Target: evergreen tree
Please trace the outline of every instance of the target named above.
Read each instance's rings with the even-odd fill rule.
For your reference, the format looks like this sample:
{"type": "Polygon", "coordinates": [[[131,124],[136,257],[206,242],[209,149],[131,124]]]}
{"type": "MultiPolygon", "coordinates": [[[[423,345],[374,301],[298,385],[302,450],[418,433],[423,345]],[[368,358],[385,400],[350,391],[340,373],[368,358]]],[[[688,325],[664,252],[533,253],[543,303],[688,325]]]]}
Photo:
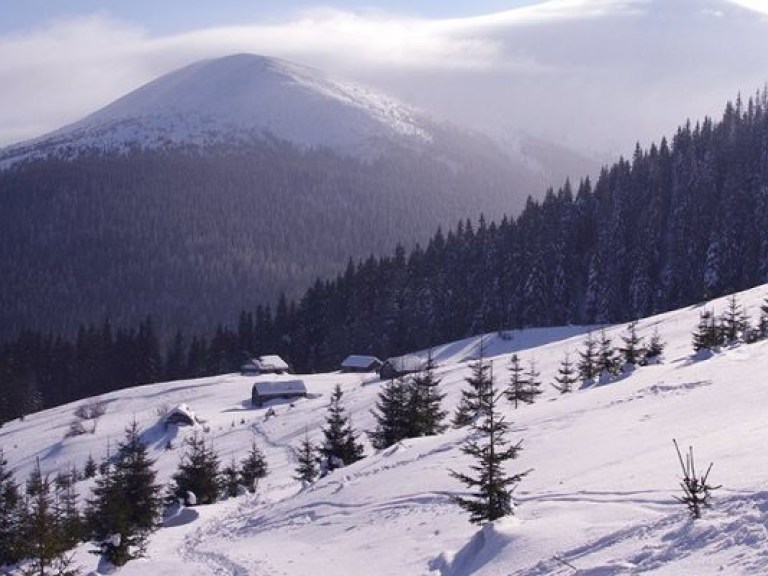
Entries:
{"type": "Polygon", "coordinates": [[[457,504],[470,513],[470,522],[475,523],[491,522],[501,517],[512,514],[514,510],[512,495],[514,488],[528,472],[509,475],[504,469],[504,463],[517,457],[521,448],[521,442],[510,444],[506,437],[509,426],[499,412],[498,403],[501,395],[497,393],[492,373],[488,381],[486,406],[481,415],[472,426],[474,432],[462,448],[462,452],[472,457],[476,462],[470,466],[473,475],[451,471],[451,475],[474,491],[467,496],[458,496],[454,498],[457,504]]]}
{"type": "Polygon", "coordinates": [[[569,393],[573,391],[573,387],[578,381],[575,369],[570,359],[570,354],[566,352],[565,356],[558,370],[558,374],[555,378],[556,383],[552,386],[562,393],[569,393]]]}
{"type": "Polygon", "coordinates": [[[764,339],[768,338],[768,298],[766,298],[760,308],[760,316],[758,322],[757,329],[758,339],[764,339]]]}
{"type": "Polygon", "coordinates": [[[609,378],[617,373],[618,367],[618,363],[615,350],[611,344],[611,340],[607,335],[605,329],[602,329],[599,343],[598,358],[597,366],[601,379],[609,378]]]}
{"type": "Polygon", "coordinates": [[[632,322],[627,327],[627,333],[621,337],[624,344],[619,350],[624,364],[635,366],[642,364],[644,360],[645,350],[643,346],[642,338],[637,335],[637,322],[632,322]]]}
{"type": "Polygon", "coordinates": [[[528,369],[525,374],[525,378],[527,381],[527,389],[526,393],[531,402],[527,403],[533,403],[542,392],[541,387],[540,372],[538,372],[535,360],[531,358],[528,369]]]}
{"type": "Polygon", "coordinates": [[[83,475],[86,479],[95,477],[98,470],[97,465],[92,455],[90,453],[83,468],[83,475]]]}
{"type": "Polygon", "coordinates": [[[254,441],[247,456],[241,463],[240,482],[249,492],[254,493],[257,491],[259,480],[268,476],[268,465],[265,457],[254,441]]]}
{"type": "Polygon", "coordinates": [[[298,450],[297,459],[298,464],[295,470],[297,475],[294,478],[306,485],[313,483],[318,478],[318,472],[316,464],[316,459],[315,455],[316,449],[306,434],[298,450]]]}
{"type": "Polygon", "coordinates": [[[520,402],[530,403],[533,400],[528,397],[529,385],[527,380],[524,376],[524,369],[517,354],[513,354],[511,358],[509,367],[510,379],[506,391],[506,397],[513,405],[516,410],[520,402]]]}
{"type": "Polygon", "coordinates": [[[720,326],[724,343],[733,343],[742,338],[748,327],[747,317],[743,307],[739,305],[736,295],[734,294],[728,298],[728,306],[720,320],[720,326]]]}
{"type": "Polygon", "coordinates": [[[454,427],[463,427],[471,424],[487,413],[489,404],[489,396],[491,364],[484,361],[484,346],[481,338],[478,359],[470,365],[472,371],[470,376],[465,378],[465,382],[470,386],[463,389],[461,398],[452,422],[454,427]]]}
{"type": "Polygon", "coordinates": [[[21,559],[21,519],[22,499],[18,485],[15,481],[11,472],[8,468],[8,463],[4,456],[2,448],[0,446],[0,567],[12,564],[21,559]]]}
{"type": "Polygon", "coordinates": [[[396,378],[387,383],[382,389],[375,405],[375,409],[372,413],[376,422],[375,430],[368,432],[369,438],[374,448],[381,449],[388,447],[408,437],[411,427],[409,408],[409,387],[404,378],[396,378]]]}
{"type": "Polygon", "coordinates": [[[211,504],[217,501],[220,489],[220,480],[219,459],[213,449],[207,446],[204,438],[196,432],[190,437],[184,440],[185,450],[176,473],[172,476],[175,486],[172,494],[177,498],[189,502],[188,493],[193,493],[195,504],[211,504]]]}
{"type": "Polygon", "coordinates": [[[348,415],[342,403],[343,394],[341,386],[337,384],[334,389],[328,408],[325,427],[323,428],[324,440],[318,450],[321,456],[323,465],[328,472],[340,467],[346,466],[362,458],[364,450],[362,445],[358,443],[348,415]]]}
{"type": "Polygon", "coordinates": [[[77,480],[77,471],[73,466],[68,473],[58,473],[54,481],[55,489],[55,513],[59,520],[60,537],[63,545],[66,549],[73,548],[86,537],[84,521],[80,513],[78,501],[79,497],[75,488],[75,484],[77,480]]]}
{"type": "Polygon", "coordinates": [[[597,343],[594,339],[590,331],[584,343],[584,350],[579,352],[580,358],[578,366],[579,376],[584,385],[591,385],[600,372],[599,368],[598,357],[597,343]]]}
{"type": "Polygon", "coordinates": [[[221,476],[221,487],[224,498],[229,498],[238,496],[241,485],[237,465],[233,456],[230,463],[222,469],[221,476]]]}
{"type": "Polygon", "coordinates": [[[126,428],[124,438],[118,445],[113,459],[107,459],[102,473],[97,479],[86,513],[90,537],[101,547],[96,551],[116,567],[144,554],[149,535],[158,528],[162,501],[158,494],[160,487],[155,483],[156,473],[153,468],[154,462],[149,458],[146,444],[142,440],[135,420],[126,428]]]}
{"type": "Polygon", "coordinates": [[[704,350],[713,350],[722,344],[722,332],[716,321],[714,314],[710,310],[705,310],[700,313],[699,321],[696,332],[693,335],[693,346],[695,353],[704,350]]]}
{"type": "Polygon", "coordinates": [[[27,573],[42,576],[55,575],[68,576],[78,573],[71,567],[72,561],[67,553],[71,545],[63,538],[61,518],[56,509],[56,503],[49,478],[42,474],[39,459],[27,482],[26,491],[26,503],[22,515],[21,524],[22,556],[31,562],[27,573]]]}
{"type": "Polygon", "coordinates": [[[651,364],[659,362],[663,353],[665,346],[665,344],[661,338],[658,330],[658,326],[655,326],[647,347],[643,360],[644,364],[651,364]]]}
{"type": "Polygon", "coordinates": [[[446,427],[443,423],[447,412],[442,409],[442,401],[446,395],[438,391],[441,380],[435,377],[434,364],[430,355],[426,367],[421,371],[410,378],[409,383],[411,414],[411,436],[415,437],[436,435],[442,433],[446,427]]]}

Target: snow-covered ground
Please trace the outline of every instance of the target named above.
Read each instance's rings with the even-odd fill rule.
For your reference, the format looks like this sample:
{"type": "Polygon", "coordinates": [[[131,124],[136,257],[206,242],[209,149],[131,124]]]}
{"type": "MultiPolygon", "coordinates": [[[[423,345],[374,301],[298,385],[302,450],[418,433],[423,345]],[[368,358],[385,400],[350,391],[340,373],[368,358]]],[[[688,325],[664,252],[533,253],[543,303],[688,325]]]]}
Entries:
{"type": "MultiPolygon", "coordinates": [[[[123,575],[331,575],[536,576],[576,574],[594,576],[644,573],[674,576],[768,574],[768,460],[761,454],[768,440],[768,341],[727,349],[709,359],[694,362],[690,340],[702,307],[695,306],[640,321],[640,334],[647,337],[656,326],[667,345],[662,365],[644,367],[615,382],[562,395],[549,386],[565,352],[580,349],[587,328],[573,327],[516,331],[486,337],[486,353],[492,357],[495,377],[503,384],[510,355],[516,351],[525,363],[534,358],[546,387],[537,403],[516,410],[504,403],[505,416],[513,423],[511,438],[524,440],[521,456],[510,463],[509,471],[534,469],[518,487],[516,515],[481,528],[468,523],[466,514],[450,500],[465,489],[448,471],[464,471],[471,461],[459,451],[468,431],[452,429],[440,436],[409,440],[376,453],[366,441],[366,459],[334,472],[304,490],[294,479],[295,449],[306,432],[317,441],[331,391],[338,382],[359,431],[373,428],[372,408],[382,384],[373,376],[335,373],[303,376],[311,396],[293,403],[272,403],[277,416],[264,420],[268,407],[256,409],[249,404],[253,377],[230,375],[144,386],[102,396],[109,404],[93,435],[64,438],[77,403],[36,414],[0,427],[0,442],[20,481],[25,478],[39,456],[45,472],[75,464],[80,468],[90,453],[99,459],[135,416],[145,434],[162,480],[167,480],[178,464],[183,437],[193,432],[189,427],[167,432],[158,423],[158,410],[185,402],[197,415],[225,465],[233,454],[241,459],[254,438],[267,456],[271,471],[257,493],[198,508],[183,523],[161,529],[152,537],[148,558],[131,562],[120,570],[123,575]],[[714,463],[711,482],[723,485],[701,521],[692,522],[673,496],[678,494],[679,467],[671,439],[693,446],[700,464],[714,463]],[[175,448],[165,450],[169,438],[175,448]]],[[[455,407],[479,339],[471,338],[434,349],[448,409],[455,407]]],[[[754,320],[768,289],[766,285],[738,296],[754,320]]],[[[95,570],[96,560],[83,545],[76,558],[86,570],[95,570]]],[[[607,329],[617,345],[625,325],[607,329]]],[[[720,314],[726,306],[724,298],[708,305],[720,314]]]]}

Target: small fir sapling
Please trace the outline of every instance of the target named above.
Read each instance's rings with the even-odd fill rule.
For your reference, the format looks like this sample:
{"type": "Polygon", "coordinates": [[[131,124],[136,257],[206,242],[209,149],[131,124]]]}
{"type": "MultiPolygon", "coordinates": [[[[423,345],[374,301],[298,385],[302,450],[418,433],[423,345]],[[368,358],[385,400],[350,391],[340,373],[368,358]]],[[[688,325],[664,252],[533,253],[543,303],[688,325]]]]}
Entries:
{"type": "Polygon", "coordinates": [[[689,450],[684,460],[677,442],[674,438],[673,443],[675,447],[683,476],[680,484],[683,491],[683,497],[675,496],[676,500],[687,506],[692,518],[698,520],[701,516],[701,509],[710,507],[711,492],[722,487],[708,485],[708,478],[714,464],[710,463],[704,475],[698,476],[695,467],[693,448],[689,446],[689,450]]]}

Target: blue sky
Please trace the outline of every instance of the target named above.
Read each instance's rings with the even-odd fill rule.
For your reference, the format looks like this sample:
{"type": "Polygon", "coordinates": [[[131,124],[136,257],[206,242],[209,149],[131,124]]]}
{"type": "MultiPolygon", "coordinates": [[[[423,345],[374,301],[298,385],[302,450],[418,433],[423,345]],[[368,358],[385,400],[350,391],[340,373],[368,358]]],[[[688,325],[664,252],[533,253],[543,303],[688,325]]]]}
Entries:
{"type": "Polygon", "coordinates": [[[303,0],[63,0],[0,0],[0,34],[22,32],[57,20],[96,15],[138,25],[152,34],[165,34],[216,26],[222,26],[269,21],[278,21],[292,17],[303,11],[327,7],[346,10],[391,12],[403,15],[429,18],[462,17],[504,10],[537,3],[543,0],[430,0],[416,2],[412,0],[389,0],[380,3],[345,0],[331,0],[325,3],[303,0]]]}

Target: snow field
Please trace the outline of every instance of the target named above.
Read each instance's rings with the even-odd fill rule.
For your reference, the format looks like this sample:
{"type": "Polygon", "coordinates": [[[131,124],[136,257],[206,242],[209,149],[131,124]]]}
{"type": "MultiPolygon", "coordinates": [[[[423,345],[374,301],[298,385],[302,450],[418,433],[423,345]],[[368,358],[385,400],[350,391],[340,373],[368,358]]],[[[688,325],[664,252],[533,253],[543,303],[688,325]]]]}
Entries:
{"type": "MultiPolygon", "coordinates": [[[[0,428],[0,441],[19,481],[24,479],[39,456],[44,471],[52,472],[73,463],[81,467],[89,453],[98,459],[104,454],[107,442],[118,442],[131,418],[136,417],[150,446],[162,482],[174,472],[188,428],[165,430],[156,425],[158,407],[186,402],[202,419],[224,466],[233,454],[241,458],[254,438],[267,456],[271,474],[261,482],[259,493],[196,508],[200,517],[189,523],[159,530],[152,538],[148,559],[130,562],[121,574],[276,574],[494,576],[651,574],[685,576],[768,574],[768,463],[761,452],[768,439],[768,423],[764,408],[768,403],[768,341],[731,348],[703,361],[693,361],[691,339],[702,307],[696,306],[639,321],[639,334],[648,337],[655,325],[667,344],[662,365],[644,367],[614,382],[561,395],[549,386],[566,350],[574,357],[588,328],[576,327],[511,331],[509,340],[490,334],[485,342],[499,386],[505,384],[510,354],[517,352],[525,366],[535,357],[545,392],[535,404],[515,410],[503,403],[505,416],[513,423],[510,439],[523,441],[523,450],[509,471],[533,469],[516,490],[517,515],[478,529],[450,499],[465,489],[447,471],[465,471],[471,461],[459,451],[468,431],[451,429],[441,436],[409,440],[375,453],[366,442],[368,457],[303,489],[294,480],[295,448],[306,433],[317,442],[332,387],[340,383],[357,431],[373,428],[372,410],[382,384],[372,377],[335,373],[303,376],[311,398],[272,404],[277,416],[264,420],[267,408],[253,409],[248,398],[254,378],[231,375],[145,386],[103,395],[108,407],[94,434],[63,439],[77,403],[41,412],[0,428]],[[676,438],[683,448],[693,444],[700,469],[714,461],[711,482],[723,485],[701,521],[691,522],[677,502],[679,470],[671,439],[676,438]],[[165,450],[169,438],[175,448],[165,450]]],[[[448,409],[455,406],[480,339],[470,338],[433,349],[448,409]]],[[[768,287],[760,287],[738,295],[754,320],[768,287]]],[[[89,570],[96,566],[85,545],[78,552],[78,562],[89,570]]],[[[606,330],[617,346],[625,324],[606,330]]],[[[721,314],[726,306],[724,298],[706,306],[721,314]]]]}

